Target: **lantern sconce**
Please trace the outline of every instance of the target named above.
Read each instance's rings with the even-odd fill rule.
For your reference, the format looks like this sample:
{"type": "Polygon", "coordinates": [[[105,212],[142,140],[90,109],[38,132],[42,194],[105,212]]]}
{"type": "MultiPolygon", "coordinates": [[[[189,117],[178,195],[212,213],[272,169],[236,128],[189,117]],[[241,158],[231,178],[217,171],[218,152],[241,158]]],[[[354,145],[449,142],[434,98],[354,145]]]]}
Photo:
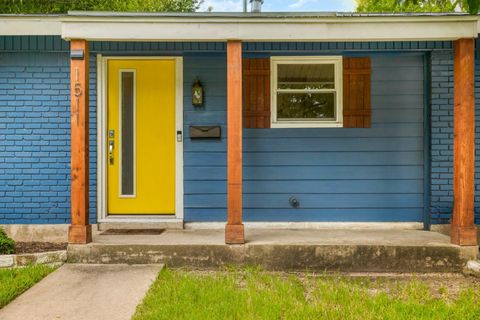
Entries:
{"type": "Polygon", "coordinates": [[[197,77],[192,87],[192,102],[193,106],[197,107],[201,107],[203,105],[203,101],[204,97],[203,87],[201,83],[197,77]]]}

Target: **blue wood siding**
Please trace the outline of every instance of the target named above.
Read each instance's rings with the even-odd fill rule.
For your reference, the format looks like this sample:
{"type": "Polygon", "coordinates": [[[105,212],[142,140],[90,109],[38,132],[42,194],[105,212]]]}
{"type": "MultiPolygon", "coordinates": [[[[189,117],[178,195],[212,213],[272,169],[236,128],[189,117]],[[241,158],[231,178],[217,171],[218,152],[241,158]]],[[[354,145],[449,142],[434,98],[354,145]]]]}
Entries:
{"type": "Polygon", "coordinates": [[[184,59],[184,130],[186,134],[184,142],[184,211],[186,221],[226,221],[226,191],[227,185],[226,181],[227,167],[226,152],[227,148],[226,129],[226,58],[224,53],[218,54],[201,55],[185,54],[184,59]],[[188,138],[189,125],[221,125],[222,140],[192,140],[188,138]],[[200,108],[193,108],[191,101],[191,87],[197,75],[201,81],[205,92],[204,106],[200,108]]]}
{"type": "MultiPolygon", "coordinates": [[[[249,221],[422,221],[423,205],[423,124],[424,80],[423,55],[372,55],[372,129],[319,128],[311,129],[244,129],[244,218],[249,221]],[[294,195],[300,202],[300,208],[292,209],[287,200],[294,195]]],[[[226,217],[226,138],[219,141],[185,141],[185,215],[187,221],[223,221],[226,217]]],[[[226,115],[225,110],[225,58],[189,57],[185,59],[185,92],[189,88],[195,76],[205,71],[202,75],[207,96],[205,110],[185,111],[186,124],[225,124],[226,115]],[[216,66],[211,73],[205,70],[212,67],[212,63],[216,66]]]]}

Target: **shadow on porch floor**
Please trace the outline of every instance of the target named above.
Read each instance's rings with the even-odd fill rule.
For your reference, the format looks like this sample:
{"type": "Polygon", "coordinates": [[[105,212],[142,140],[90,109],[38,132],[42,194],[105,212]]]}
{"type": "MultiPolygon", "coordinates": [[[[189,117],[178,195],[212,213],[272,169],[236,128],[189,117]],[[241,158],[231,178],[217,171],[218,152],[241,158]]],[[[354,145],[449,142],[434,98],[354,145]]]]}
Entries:
{"type": "MultiPolygon", "coordinates": [[[[450,244],[450,237],[439,233],[419,230],[353,230],[283,229],[246,229],[246,245],[296,245],[300,244],[313,245],[374,245],[397,246],[445,246],[457,247],[450,244]]],[[[174,245],[225,245],[224,236],[224,230],[215,229],[211,230],[167,230],[159,235],[106,235],[94,234],[94,243],[111,244],[143,244],[174,245]]]]}

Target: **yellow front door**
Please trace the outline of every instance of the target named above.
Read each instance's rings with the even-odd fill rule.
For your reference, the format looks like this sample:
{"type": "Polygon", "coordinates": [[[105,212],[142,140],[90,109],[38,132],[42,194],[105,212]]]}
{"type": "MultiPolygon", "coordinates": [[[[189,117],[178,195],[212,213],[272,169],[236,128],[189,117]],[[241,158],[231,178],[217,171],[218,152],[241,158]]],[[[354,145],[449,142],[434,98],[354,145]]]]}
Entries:
{"type": "Polygon", "coordinates": [[[175,214],[175,76],[175,60],[111,59],[108,63],[107,116],[108,120],[107,135],[107,162],[108,214],[175,214]]]}

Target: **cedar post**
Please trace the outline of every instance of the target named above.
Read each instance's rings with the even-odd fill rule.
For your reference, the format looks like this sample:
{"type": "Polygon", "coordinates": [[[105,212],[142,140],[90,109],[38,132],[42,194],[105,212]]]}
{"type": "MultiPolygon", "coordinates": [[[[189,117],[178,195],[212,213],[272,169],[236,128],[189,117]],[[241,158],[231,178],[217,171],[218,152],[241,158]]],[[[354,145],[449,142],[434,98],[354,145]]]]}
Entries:
{"type": "Polygon", "coordinates": [[[453,207],[453,214],[451,226],[451,243],[464,246],[472,246],[477,245],[477,231],[474,222],[474,193],[475,155],[475,108],[474,85],[474,54],[475,46],[474,39],[461,39],[454,41],[454,120],[453,191],[454,198],[453,207]]]}
{"type": "Polygon", "coordinates": [[[83,51],[83,57],[79,57],[71,58],[71,166],[71,224],[69,228],[69,243],[76,244],[85,244],[92,241],[91,226],[88,221],[89,189],[89,160],[88,119],[89,99],[88,101],[89,89],[88,85],[89,55],[88,42],[85,40],[71,40],[71,51],[78,53],[83,51]]]}
{"type": "Polygon", "coordinates": [[[228,131],[227,163],[228,195],[228,220],[225,232],[225,242],[228,244],[245,244],[244,229],[242,222],[242,41],[227,41],[227,105],[228,113],[227,117],[228,131]]]}

